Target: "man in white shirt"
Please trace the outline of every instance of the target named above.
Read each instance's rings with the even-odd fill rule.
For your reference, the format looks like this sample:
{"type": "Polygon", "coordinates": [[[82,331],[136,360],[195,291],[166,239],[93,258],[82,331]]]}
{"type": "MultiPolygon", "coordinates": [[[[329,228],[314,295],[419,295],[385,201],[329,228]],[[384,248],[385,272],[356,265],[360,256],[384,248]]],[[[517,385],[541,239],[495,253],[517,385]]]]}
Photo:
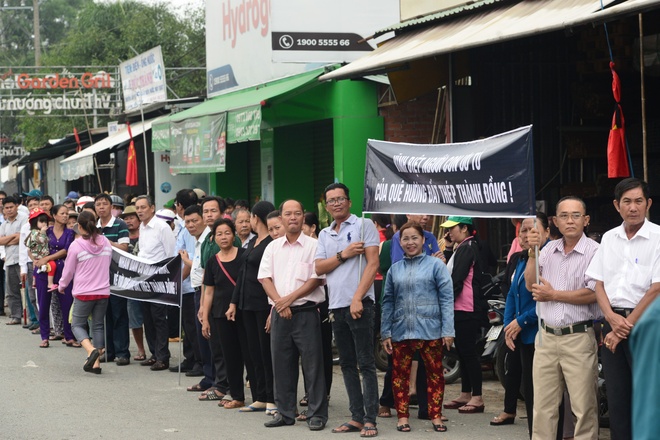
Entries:
{"type": "MultiPolygon", "coordinates": [[[[616,184],[614,205],[623,220],[622,224],[604,234],[600,246],[587,271],[587,275],[597,280],[595,293],[598,303],[606,319],[603,329],[604,341],[601,356],[606,381],[612,439],[632,439],[632,358],[629,345],[629,336],[635,324],[660,292],[660,227],[645,218],[652,204],[647,183],[635,178],[627,178],[616,184]]],[[[648,364],[647,368],[656,368],[648,364]]]]}
{"type": "MultiPolygon", "coordinates": [[[[147,259],[156,262],[175,256],[175,249],[176,241],[171,228],[163,221],[155,217],[155,206],[150,196],[138,196],[135,204],[137,215],[141,222],[140,226],[139,249],[138,257],[147,259]]],[[[167,305],[148,302],[143,302],[144,325],[149,347],[153,349],[152,356],[140,364],[144,366],[150,366],[152,371],[168,370],[170,354],[168,342],[167,305]]]]}
{"type": "Polygon", "coordinates": [[[295,424],[299,356],[301,360],[308,397],[307,422],[310,430],[318,431],[324,429],[328,416],[328,405],[323,371],[321,333],[318,305],[326,299],[322,285],[325,277],[317,275],[314,270],[314,258],[318,241],[302,233],[304,210],[300,202],[288,199],[280,207],[280,216],[287,234],[271,242],[264,251],[257,278],[262,284],[272,306],[271,319],[271,347],[274,378],[274,395],[278,413],[273,420],[265,423],[265,427],[277,427],[295,424]]]}
{"type": "Polygon", "coordinates": [[[7,325],[15,325],[20,324],[23,311],[20,291],[21,285],[19,261],[19,243],[21,227],[27,222],[27,217],[18,213],[18,200],[12,197],[8,197],[4,199],[3,209],[3,213],[5,220],[0,227],[0,245],[5,246],[5,250],[6,254],[4,266],[6,275],[5,290],[5,300],[8,306],[10,319],[7,325]]]}

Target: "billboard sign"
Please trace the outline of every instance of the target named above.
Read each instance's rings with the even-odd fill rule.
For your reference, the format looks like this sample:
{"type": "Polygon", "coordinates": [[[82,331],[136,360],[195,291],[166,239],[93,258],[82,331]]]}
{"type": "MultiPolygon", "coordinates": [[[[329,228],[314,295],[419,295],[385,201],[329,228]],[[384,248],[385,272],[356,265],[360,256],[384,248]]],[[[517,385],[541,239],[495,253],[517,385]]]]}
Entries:
{"type": "Polygon", "coordinates": [[[162,102],[167,101],[167,92],[165,70],[162,54],[161,47],[157,46],[135,57],[121,63],[120,67],[121,81],[125,107],[125,111],[129,111],[138,109],[142,106],[153,103],[162,102]]]}

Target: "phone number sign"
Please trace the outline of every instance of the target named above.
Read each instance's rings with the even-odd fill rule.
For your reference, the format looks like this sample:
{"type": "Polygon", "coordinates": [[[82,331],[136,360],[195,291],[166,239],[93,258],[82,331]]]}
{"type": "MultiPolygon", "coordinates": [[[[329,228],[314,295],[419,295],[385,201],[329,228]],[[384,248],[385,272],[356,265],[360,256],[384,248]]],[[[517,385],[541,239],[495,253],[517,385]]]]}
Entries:
{"type": "Polygon", "coordinates": [[[368,52],[374,49],[356,33],[320,33],[298,32],[272,32],[272,49],[275,51],[359,51],[368,52]]]}

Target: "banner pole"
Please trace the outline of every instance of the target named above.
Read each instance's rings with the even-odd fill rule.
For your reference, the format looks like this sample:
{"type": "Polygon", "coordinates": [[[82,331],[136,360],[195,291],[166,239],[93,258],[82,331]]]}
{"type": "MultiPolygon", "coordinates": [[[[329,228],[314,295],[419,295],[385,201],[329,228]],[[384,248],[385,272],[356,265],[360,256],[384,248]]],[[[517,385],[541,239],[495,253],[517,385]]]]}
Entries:
{"type": "MultiPolygon", "coordinates": [[[[358,284],[361,280],[362,274],[362,267],[363,255],[365,254],[360,254],[359,257],[358,278],[358,284]]],[[[364,241],[364,212],[362,212],[361,217],[360,243],[364,241]]]]}
{"type": "MultiPolygon", "coordinates": [[[[539,252],[539,247],[535,245],[534,249],[535,257],[535,266],[536,284],[540,284],[540,269],[538,260],[539,252]]],[[[537,323],[538,327],[539,341],[539,346],[543,345],[542,344],[542,331],[540,313],[540,306],[539,302],[536,302],[537,323]]],[[[538,224],[539,226],[538,218],[535,218],[535,222],[534,227],[538,230],[538,224]]]]}
{"type": "Polygon", "coordinates": [[[183,360],[182,353],[182,303],[183,299],[182,290],[182,273],[181,270],[179,276],[180,280],[178,292],[179,294],[179,324],[178,328],[179,344],[178,342],[179,348],[179,355],[178,376],[178,386],[181,386],[181,364],[183,360]]]}

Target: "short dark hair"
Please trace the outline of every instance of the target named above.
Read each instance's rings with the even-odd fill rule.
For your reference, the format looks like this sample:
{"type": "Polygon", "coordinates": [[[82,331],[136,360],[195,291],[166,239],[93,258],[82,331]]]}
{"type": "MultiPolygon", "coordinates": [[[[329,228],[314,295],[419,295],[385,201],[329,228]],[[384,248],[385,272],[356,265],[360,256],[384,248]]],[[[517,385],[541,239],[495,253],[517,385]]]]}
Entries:
{"type": "Polygon", "coordinates": [[[7,193],[5,191],[1,190],[0,191],[0,195],[2,195],[6,197],[7,197],[7,193]]]}
{"type": "Polygon", "coordinates": [[[40,199],[40,197],[34,196],[28,196],[26,199],[26,205],[30,202],[34,200],[36,200],[38,202],[40,199]]]}
{"type": "MultiPolygon", "coordinates": [[[[82,207],[82,209],[90,209],[95,210],[95,202],[86,202],[82,207]]],[[[63,206],[62,204],[61,206],[63,206]]]]}
{"type": "Polygon", "coordinates": [[[190,206],[189,206],[185,209],[184,213],[184,217],[190,215],[199,214],[197,215],[202,216],[202,207],[199,205],[195,204],[190,206]]]}
{"type": "Polygon", "coordinates": [[[177,192],[175,198],[175,202],[179,205],[181,205],[184,210],[193,205],[196,205],[198,202],[198,197],[196,193],[195,193],[193,189],[182,189],[177,192]]]}
{"type": "Polygon", "coordinates": [[[213,225],[211,229],[212,231],[212,236],[215,237],[217,228],[222,225],[227,225],[231,230],[233,232],[231,233],[235,235],[236,231],[235,226],[232,220],[224,218],[219,218],[221,219],[216,220],[213,225]]]}
{"type": "Polygon", "coordinates": [[[538,219],[541,223],[543,225],[543,229],[547,229],[549,226],[549,220],[547,214],[541,211],[537,211],[536,215],[536,219],[538,219]]]}
{"type": "Polygon", "coordinates": [[[258,217],[263,224],[266,225],[268,216],[271,212],[275,211],[275,207],[271,202],[267,201],[259,201],[253,206],[252,210],[252,214],[258,217]]]}
{"type": "Polygon", "coordinates": [[[112,199],[109,194],[104,193],[100,193],[94,197],[94,202],[96,202],[100,200],[106,200],[111,206],[113,203],[112,199]]]}
{"type": "Polygon", "coordinates": [[[305,212],[304,215],[304,224],[310,227],[315,225],[315,232],[318,234],[320,231],[320,225],[317,214],[313,212],[305,212]]]}
{"type": "Polygon", "coordinates": [[[396,226],[399,231],[408,221],[407,216],[403,214],[395,214],[393,217],[393,222],[396,226]]]}
{"type": "Polygon", "coordinates": [[[423,228],[421,226],[418,222],[412,221],[408,221],[410,222],[406,222],[401,228],[400,231],[400,235],[402,235],[403,231],[411,228],[416,230],[420,235],[423,239],[425,237],[423,228]]]}
{"type": "Polygon", "coordinates": [[[649,187],[646,181],[636,178],[626,178],[618,183],[614,190],[615,201],[620,202],[622,198],[624,193],[632,189],[641,188],[645,199],[648,200],[649,198],[649,187]]]}
{"type": "Polygon", "coordinates": [[[225,198],[224,198],[227,207],[231,206],[235,206],[235,202],[233,198],[227,197],[225,198]]]}
{"type": "Polygon", "coordinates": [[[44,201],[45,200],[50,201],[50,202],[53,206],[55,203],[54,199],[49,195],[43,195],[42,197],[41,195],[40,201],[44,201]]]}
{"type": "Polygon", "coordinates": [[[248,201],[244,199],[239,199],[234,202],[234,207],[237,208],[243,208],[248,210],[249,211],[250,210],[250,206],[248,201]]]}
{"type": "Polygon", "coordinates": [[[227,205],[225,201],[222,197],[214,196],[206,196],[202,201],[201,205],[202,207],[207,203],[213,201],[215,201],[218,205],[219,209],[222,214],[227,209],[227,205]]]}
{"type": "Polygon", "coordinates": [[[336,182],[329,185],[324,189],[323,196],[324,201],[326,201],[326,196],[328,191],[336,189],[342,189],[345,193],[347,199],[350,200],[349,190],[347,186],[342,183],[336,182]]]}
{"type": "Polygon", "coordinates": [[[146,200],[148,204],[149,207],[154,206],[154,203],[152,198],[148,195],[141,195],[137,197],[136,198],[136,202],[139,200],[146,200]]]}
{"type": "Polygon", "coordinates": [[[299,201],[294,199],[286,199],[279,205],[279,209],[280,213],[283,211],[283,207],[286,202],[293,201],[299,204],[301,208],[301,210],[304,214],[304,208],[302,202],[299,201]]]}
{"type": "Polygon", "coordinates": [[[569,195],[562,198],[557,202],[555,209],[555,213],[559,212],[558,211],[558,208],[561,203],[565,201],[573,200],[578,202],[581,203],[585,213],[586,215],[587,210],[586,203],[580,198],[576,196],[569,195]]]}
{"type": "Polygon", "coordinates": [[[8,196],[4,199],[3,204],[13,204],[18,205],[20,204],[18,199],[15,197],[12,196],[8,196]]]}
{"type": "Polygon", "coordinates": [[[267,220],[274,218],[280,217],[280,211],[278,210],[274,210],[268,214],[266,218],[267,218],[267,220]]]}

